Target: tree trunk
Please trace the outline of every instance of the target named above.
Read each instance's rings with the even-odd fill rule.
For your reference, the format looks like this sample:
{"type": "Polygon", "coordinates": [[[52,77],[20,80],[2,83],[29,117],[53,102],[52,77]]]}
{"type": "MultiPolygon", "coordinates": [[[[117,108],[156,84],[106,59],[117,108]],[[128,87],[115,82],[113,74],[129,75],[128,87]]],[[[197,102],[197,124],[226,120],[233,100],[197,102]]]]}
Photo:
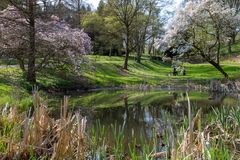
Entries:
{"type": "Polygon", "coordinates": [[[128,65],[129,53],[129,49],[126,49],[126,53],[125,58],[123,69],[127,69],[126,70],[128,69],[128,65]]]}
{"type": "Polygon", "coordinates": [[[144,52],[145,46],[145,36],[144,36],[141,38],[140,39],[138,47],[137,59],[137,63],[141,63],[141,57],[144,52]]]}
{"type": "Polygon", "coordinates": [[[128,69],[128,65],[129,53],[129,30],[127,27],[126,38],[126,46],[125,53],[126,51],[125,55],[126,53],[125,58],[123,69],[127,70],[128,69]]]}
{"type": "Polygon", "coordinates": [[[152,57],[152,53],[154,41],[154,38],[151,43],[149,45],[148,50],[148,54],[150,55],[150,59],[152,57]]]}
{"type": "Polygon", "coordinates": [[[229,55],[232,54],[232,40],[229,40],[228,43],[228,53],[229,55]]]}
{"type": "Polygon", "coordinates": [[[82,21],[81,16],[81,8],[82,0],[77,0],[77,15],[78,21],[81,21],[77,23],[78,24],[77,27],[80,27],[81,22],[82,21]]]}
{"type": "Polygon", "coordinates": [[[109,57],[113,56],[112,55],[112,44],[110,47],[109,53],[109,57]]]}
{"type": "Polygon", "coordinates": [[[220,52],[221,46],[220,37],[219,33],[220,34],[218,30],[217,32],[217,42],[218,40],[217,49],[217,55],[216,59],[218,66],[220,63],[220,52]]]}
{"type": "Polygon", "coordinates": [[[19,64],[20,69],[23,71],[25,71],[25,69],[24,60],[22,59],[17,59],[19,64]]]}
{"type": "Polygon", "coordinates": [[[141,57],[139,53],[138,54],[137,59],[137,63],[141,63],[141,57]]]}
{"type": "Polygon", "coordinates": [[[43,2],[43,10],[45,13],[46,15],[47,13],[47,1],[45,0],[41,2],[43,2]]]}
{"type": "Polygon", "coordinates": [[[213,65],[216,69],[222,73],[227,80],[229,77],[228,75],[222,68],[219,64],[213,61],[208,61],[209,63],[213,65]]]}
{"type": "Polygon", "coordinates": [[[237,35],[238,34],[234,33],[231,38],[232,44],[235,44],[236,42],[236,37],[237,35]]]}
{"type": "Polygon", "coordinates": [[[217,64],[220,64],[220,42],[218,43],[217,54],[217,64]]]}
{"type": "Polygon", "coordinates": [[[233,33],[230,40],[229,39],[228,46],[228,54],[232,54],[232,45],[236,43],[236,38],[237,34],[235,33],[233,33]]]}
{"type": "Polygon", "coordinates": [[[152,51],[152,46],[149,46],[148,49],[148,54],[151,58],[152,55],[151,53],[152,51]]]}
{"type": "Polygon", "coordinates": [[[152,49],[152,56],[153,58],[156,54],[156,51],[154,47],[152,49]]]}
{"type": "Polygon", "coordinates": [[[137,57],[136,61],[137,63],[141,63],[141,51],[140,46],[138,46],[137,53],[137,57]]]}
{"type": "Polygon", "coordinates": [[[30,48],[28,56],[28,67],[27,80],[33,84],[37,83],[36,82],[36,78],[35,63],[35,15],[34,11],[35,13],[34,7],[35,9],[35,0],[29,0],[29,25],[30,29],[29,30],[29,34],[30,48]]]}

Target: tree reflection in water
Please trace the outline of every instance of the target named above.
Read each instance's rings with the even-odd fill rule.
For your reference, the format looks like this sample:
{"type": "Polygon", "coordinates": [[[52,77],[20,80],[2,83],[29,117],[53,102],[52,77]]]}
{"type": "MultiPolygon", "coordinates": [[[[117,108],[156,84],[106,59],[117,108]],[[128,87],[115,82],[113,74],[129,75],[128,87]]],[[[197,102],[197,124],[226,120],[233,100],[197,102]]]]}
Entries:
{"type": "MultiPolygon", "coordinates": [[[[114,139],[113,135],[111,131],[111,124],[124,127],[124,146],[128,149],[128,143],[132,142],[133,138],[136,138],[136,142],[140,143],[142,136],[146,141],[150,141],[154,134],[158,134],[159,140],[157,147],[159,151],[163,150],[164,146],[161,141],[161,137],[166,131],[171,133],[171,137],[169,137],[170,144],[174,145],[173,137],[175,136],[174,130],[173,128],[181,122],[183,122],[184,117],[187,116],[187,103],[186,92],[165,92],[164,95],[159,95],[159,98],[154,98],[149,101],[152,97],[145,98],[148,94],[142,96],[136,100],[127,94],[115,95],[113,96],[119,96],[123,102],[123,105],[117,106],[113,103],[111,104],[115,107],[101,108],[95,109],[94,112],[91,112],[91,115],[87,115],[89,122],[90,126],[94,126],[97,120],[106,127],[106,138],[108,139],[108,143],[114,143],[114,139]]],[[[211,92],[209,95],[192,97],[191,101],[193,113],[191,114],[196,114],[195,112],[201,107],[204,113],[208,113],[212,106],[217,107],[221,106],[224,103],[225,95],[217,95],[211,92]]],[[[190,98],[195,93],[189,93],[190,98]]],[[[107,102],[110,99],[106,99],[107,102]]]]}

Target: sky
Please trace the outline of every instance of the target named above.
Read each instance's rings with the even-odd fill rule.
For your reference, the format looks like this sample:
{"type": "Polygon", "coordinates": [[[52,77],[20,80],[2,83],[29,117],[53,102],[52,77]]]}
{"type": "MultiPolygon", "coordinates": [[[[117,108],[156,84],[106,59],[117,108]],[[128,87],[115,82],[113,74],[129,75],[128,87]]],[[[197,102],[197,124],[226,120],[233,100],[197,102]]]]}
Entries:
{"type": "Polygon", "coordinates": [[[100,0],[85,0],[86,2],[92,4],[94,7],[96,9],[98,5],[100,0]]]}
{"type": "MultiPolygon", "coordinates": [[[[85,0],[86,2],[92,4],[94,7],[96,9],[100,0],[85,0]]],[[[175,0],[176,4],[175,2],[176,6],[178,6],[182,0],[175,0]]]]}

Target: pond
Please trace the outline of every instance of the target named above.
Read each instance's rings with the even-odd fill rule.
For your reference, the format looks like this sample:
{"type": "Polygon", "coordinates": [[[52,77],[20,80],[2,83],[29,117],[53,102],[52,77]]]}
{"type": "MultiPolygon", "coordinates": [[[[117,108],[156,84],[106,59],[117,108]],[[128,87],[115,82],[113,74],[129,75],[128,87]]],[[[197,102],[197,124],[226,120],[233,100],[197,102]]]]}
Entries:
{"type": "MultiPolygon", "coordinates": [[[[170,142],[174,143],[170,136],[166,136],[166,132],[170,133],[173,137],[176,136],[181,127],[188,128],[188,102],[187,95],[189,96],[191,107],[191,113],[193,117],[201,107],[202,111],[205,124],[213,114],[215,109],[223,107],[233,107],[238,105],[239,100],[238,95],[227,95],[215,93],[199,92],[191,91],[187,93],[184,91],[166,91],[154,90],[144,91],[122,90],[104,90],[102,91],[97,91],[85,93],[73,94],[70,95],[70,102],[73,110],[80,110],[82,115],[87,117],[88,134],[93,134],[99,138],[104,139],[104,143],[109,146],[116,146],[116,135],[115,131],[122,136],[121,143],[124,152],[128,153],[130,146],[134,143],[135,147],[141,146],[144,143],[152,147],[155,145],[158,151],[162,151],[166,150],[165,145],[170,142]],[[152,141],[154,137],[158,137],[160,140],[155,144],[157,142],[152,141]]],[[[175,144],[167,144],[171,146],[175,144]]]]}

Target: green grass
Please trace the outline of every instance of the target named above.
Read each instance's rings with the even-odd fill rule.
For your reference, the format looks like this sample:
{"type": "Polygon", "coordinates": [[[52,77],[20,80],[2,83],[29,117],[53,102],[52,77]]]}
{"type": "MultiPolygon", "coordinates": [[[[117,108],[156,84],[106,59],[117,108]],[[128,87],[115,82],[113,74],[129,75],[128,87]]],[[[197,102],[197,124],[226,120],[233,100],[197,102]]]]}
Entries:
{"type": "MultiPolygon", "coordinates": [[[[187,63],[183,65],[186,67],[187,72],[187,76],[171,76],[172,69],[170,65],[160,62],[156,61],[142,60],[141,64],[136,63],[133,59],[129,61],[129,66],[128,71],[122,69],[123,57],[117,57],[95,56],[89,56],[91,62],[93,66],[92,69],[88,69],[84,72],[84,76],[88,78],[93,85],[100,86],[115,86],[122,85],[145,84],[158,85],[167,84],[178,81],[179,82],[187,80],[198,81],[204,81],[213,79],[221,79],[223,78],[222,74],[209,64],[189,64],[187,63]]],[[[240,78],[239,70],[240,66],[239,64],[229,63],[224,62],[222,66],[223,66],[224,70],[228,73],[231,79],[240,78]]]]}
{"type": "MultiPolygon", "coordinates": [[[[191,64],[185,63],[184,65],[187,71],[187,76],[171,76],[172,70],[172,65],[157,61],[150,61],[147,59],[143,59],[141,64],[137,63],[132,59],[129,60],[129,65],[128,70],[123,70],[122,68],[124,57],[117,57],[97,56],[89,55],[89,67],[84,67],[82,72],[82,76],[77,75],[68,71],[51,69],[46,69],[41,72],[37,74],[37,81],[40,87],[47,89],[51,88],[55,89],[64,88],[68,88],[77,89],[81,88],[107,87],[125,85],[130,85],[145,84],[156,85],[173,84],[177,82],[181,84],[186,82],[186,80],[194,81],[198,82],[207,81],[211,79],[222,79],[223,77],[221,73],[217,71],[214,67],[209,64],[191,64]]],[[[25,81],[22,75],[23,74],[19,68],[0,68],[0,90],[2,85],[22,87],[31,90],[31,86],[27,83],[25,81]]],[[[230,63],[224,62],[222,65],[224,69],[229,75],[231,79],[235,79],[240,78],[239,69],[240,69],[240,65],[235,63],[230,63]]]]}
{"type": "MultiPolygon", "coordinates": [[[[231,46],[233,47],[231,48],[232,50],[232,54],[235,55],[239,55],[240,51],[240,40],[239,39],[235,41],[237,42],[231,46]]],[[[222,53],[224,54],[222,55],[229,55],[228,52],[228,46],[226,45],[222,47],[221,52],[222,53]]]]}
{"type": "Polygon", "coordinates": [[[31,104],[31,98],[25,87],[26,87],[27,83],[25,83],[22,77],[22,74],[19,69],[13,68],[0,68],[0,106],[5,106],[7,103],[12,106],[17,106],[21,109],[23,109],[31,104]]]}
{"type": "MultiPolygon", "coordinates": [[[[8,103],[12,106],[17,106],[22,109],[26,108],[32,105],[32,101],[30,97],[33,87],[29,83],[25,81],[24,74],[19,68],[13,67],[3,67],[5,68],[0,68],[0,106],[4,106],[8,103]]],[[[44,72],[40,73],[38,73],[38,78],[37,82],[39,87],[46,90],[51,89],[63,87],[73,86],[79,84],[78,81],[70,76],[64,76],[68,78],[64,78],[63,79],[64,75],[59,75],[57,71],[51,70],[44,70],[44,72]]],[[[46,92],[40,92],[41,96],[45,97],[46,96],[46,92]]]]}
{"type": "MultiPolygon", "coordinates": [[[[208,80],[213,79],[222,79],[223,77],[214,67],[209,64],[191,64],[185,63],[184,65],[187,71],[187,76],[171,76],[172,69],[171,65],[157,61],[150,61],[146,58],[143,59],[141,64],[136,63],[133,59],[129,59],[129,66],[128,70],[123,70],[122,68],[124,57],[117,57],[97,56],[89,55],[89,67],[83,67],[82,76],[77,75],[68,71],[64,70],[46,69],[37,74],[37,81],[40,88],[50,91],[60,91],[68,89],[72,89],[72,90],[88,88],[122,86],[120,85],[128,86],[144,84],[155,85],[181,85],[185,84],[187,80],[194,83],[200,83],[207,84],[208,80]]],[[[31,100],[23,98],[28,97],[32,89],[31,85],[25,81],[23,72],[17,67],[5,67],[0,69],[0,107],[11,101],[12,105],[19,104],[22,106],[30,105],[31,100]]],[[[224,70],[228,73],[231,79],[235,79],[240,78],[239,69],[240,71],[240,65],[236,63],[228,63],[226,60],[223,64],[224,70]]]]}

